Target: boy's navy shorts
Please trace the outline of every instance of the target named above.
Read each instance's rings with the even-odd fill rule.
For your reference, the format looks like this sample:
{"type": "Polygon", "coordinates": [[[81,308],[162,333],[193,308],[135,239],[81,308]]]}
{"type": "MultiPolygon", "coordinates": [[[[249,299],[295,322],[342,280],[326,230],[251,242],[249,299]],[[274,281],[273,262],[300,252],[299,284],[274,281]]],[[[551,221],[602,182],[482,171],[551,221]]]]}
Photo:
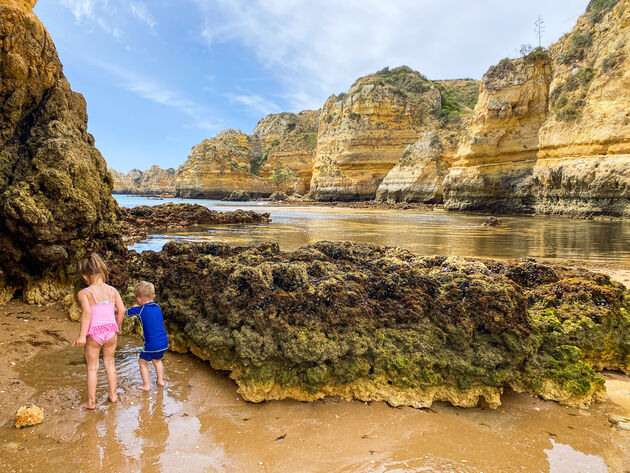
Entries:
{"type": "Polygon", "coordinates": [[[144,351],[140,352],[139,358],[144,360],[147,361],[158,360],[162,359],[163,356],[166,350],[161,350],[163,351],[155,352],[146,352],[144,351]]]}

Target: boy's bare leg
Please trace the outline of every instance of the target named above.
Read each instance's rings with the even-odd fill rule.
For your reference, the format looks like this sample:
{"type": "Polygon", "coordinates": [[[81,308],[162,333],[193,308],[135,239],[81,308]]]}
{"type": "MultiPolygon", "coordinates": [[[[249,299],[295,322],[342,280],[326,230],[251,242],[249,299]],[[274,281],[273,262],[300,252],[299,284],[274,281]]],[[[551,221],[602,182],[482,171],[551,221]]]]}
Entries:
{"type": "Polygon", "coordinates": [[[81,405],[87,409],[95,409],[95,398],[97,382],[97,375],[99,364],[100,345],[88,336],[86,340],[86,344],[84,349],[87,368],[87,402],[81,405]]]}
{"type": "Polygon", "coordinates": [[[114,403],[118,401],[117,392],[117,376],[114,359],[114,355],[117,342],[117,335],[115,335],[103,345],[103,364],[106,372],[109,389],[109,400],[114,403]]]}
{"type": "Polygon", "coordinates": [[[156,371],[157,379],[157,384],[161,386],[164,386],[163,372],[163,364],[161,359],[159,360],[152,360],[156,371]]]}
{"type": "Polygon", "coordinates": [[[144,384],[136,386],[136,389],[143,390],[147,391],[150,390],[149,377],[149,373],[148,364],[146,360],[139,358],[139,363],[140,371],[143,383],[144,384]]]}

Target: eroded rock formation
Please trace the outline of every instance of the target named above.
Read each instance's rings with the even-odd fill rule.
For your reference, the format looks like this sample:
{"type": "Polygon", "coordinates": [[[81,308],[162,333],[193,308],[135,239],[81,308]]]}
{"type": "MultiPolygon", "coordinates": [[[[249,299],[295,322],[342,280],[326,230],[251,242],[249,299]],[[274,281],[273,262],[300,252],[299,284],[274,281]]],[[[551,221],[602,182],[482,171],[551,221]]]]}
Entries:
{"type": "Polygon", "coordinates": [[[0,300],[6,300],[20,290],[25,301],[38,303],[61,298],[71,290],[74,262],[88,250],[96,250],[102,253],[123,251],[116,216],[117,206],[111,195],[112,181],[103,158],[94,145],[94,138],[87,131],[86,103],[82,95],[72,91],[65,77],[54,45],[46,30],[32,11],[35,1],[0,1],[0,300]]]}
{"type": "Polygon", "coordinates": [[[391,70],[387,68],[372,75],[358,79],[345,94],[329,97],[322,110],[318,134],[317,152],[311,185],[311,197],[317,200],[370,200],[375,198],[379,186],[387,174],[401,158],[405,148],[418,140],[425,132],[439,128],[443,101],[443,85],[427,79],[419,73],[404,66],[391,70]]]}
{"type": "Polygon", "coordinates": [[[211,140],[206,140],[194,147],[187,161],[178,169],[176,179],[176,195],[183,197],[227,198],[234,191],[247,192],[252,198],[267,197],[276,191],[305,193],[309,190],[317,136],[316,136],[319,111],[305,111],[298,114],[283,113],[268,116],[261,120],[254,131],[253,135],[247,135],[239,131],[229,130],[224,131],[211,140]]]}
{"type": "Polygon", "coordinates": [[[470,130],[471,138],[460,147],[457,158],[444,183],[446,209],[493,209],[505,211],[630,216],[630,63],[627,59],[630,54],[630,9],[627,2],[592,0],[572,32],[545,51],[535,51],[527,57],[516,60],[503,60],[484,75],[480,98],[470,130]]]}
{"type": "Polygon", "coordinates": [[[149,231],[192,227],[198,225],[233,224],[241,223],[250,224],[266,223],[270,222],[269,213],[258,213],[251,211],[238,210],[227,212],[219,212],[211,210],[201,205],[185,203],[167,203],[155,206],[138,206],[130,208],[120,208],[119,218],[123,226],[123,238],[128,241],[147,238],[149,231]]]}
{"type": "Polygon", "coordinates": [[[176,171],[174,168],[162,169],[157,165],[153,165],[147,171],[141,171],[137,169],[132,169],[128,174],[120,173],[110,167],[109,171],[113,180],[113,194],[149,195],[160,196],[175,196],[175,181],[176,171]]]}
{"type": "Polygon", "coordinates": [[[511,262],[451,257],[417,257],[405,250],[362,244],[321,242],[292,252],[281,252],[275,243],[251,248],[233,248],[223,244],[167,244],[162,252],[132,253],[128,265],[129,289],[139,279],[149,278],[156,283],[173,351],[190,351],[219,370],[228,370],[244,398],[253,402],[286,398],[311,401],[331,394],[347,399],[384,400],[391,404],[425,407],[440,399],[459,406],[475,406],[482,398],[492,407],[498,407],[503,387],[529,392],[573,406],[585,406],[604,397],[604,380],[596,376],[592,367],[630,371],[630,293],[605,275],[524,260],[511,262]]]}

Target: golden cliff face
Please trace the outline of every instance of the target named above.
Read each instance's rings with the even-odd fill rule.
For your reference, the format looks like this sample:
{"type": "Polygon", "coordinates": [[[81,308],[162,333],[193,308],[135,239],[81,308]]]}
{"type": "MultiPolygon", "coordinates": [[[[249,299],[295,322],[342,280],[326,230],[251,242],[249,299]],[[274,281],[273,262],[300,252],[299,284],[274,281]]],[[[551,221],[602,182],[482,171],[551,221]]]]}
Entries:
{"type": "Polygon", "coordinates": [[[288,193],[295,193],[303,194],[309,192],[317,139],[317,133],[320,110],[315,111],[303,111],[297,114],[284,113],[269,115],[260,121],[254,131],[253,136],[260,142],[260,165],[258,171],[260,177],[270,179],[275,182],[279,190],[288,193]]]}
{"type": "Polygon", "coordinates": [[[572,32],[550,47],[548,52],[536,51],[526,58],[503,61],[488,71],[483,79],[481,94],[469,132],[470,138],[462,143],[444,184],[446,209],[489,209],[503,211],[576,214],[581,215],[605,214],[630,216],[630,72],[627,59],[630,52],[630,9],[627,1],[619,1],[613,6],[597,1],[592,1],[572,32]]]}
{"type": "Polygon", "coordinates": [[[282,191],[288,193],[308,193],[312,171],[312,165],[315,154],[316,135],[319,111],[304,111],[297,114],[285,113],[269,115],[259,122],[252,135],[246,135],[240,131],[226,130],[210,140],[206,140],[194,147],[188,159],[177,171],[175,182],[176,196],[191,197],[224,198],[229,196],[234,192],[245,192],[251,197],[267,197],[275,191],[282,191]]]}
{"type": "Polygon", "coordinates": [[[137,169],[132,169],[128,174],[119,173],[110,167],[109,171],[113,179],[113,194],[119,194],[153,195],[170,196],[175,195],[175,182],[176,170],[173,168],[163,169],[156,165],[154,165],[146,171],[141,171],[137,169]]]}
{"type": "Polygon", "coordinates": [[[275,189],[271,182],[254,175],[250,172],[252,149],[250,138],[240,131],[230,130],[225,130],[211,140],[205,140],[193,148],[187,161],[178,168],[176,179],[176,195],[180,197],[200,197],[220,199],[228,196],[237,189],[246,192],[252,196],[267,196],[275,189]]]}
{"type": "Polygon", "coordinates": [[[311,185],[311,196],[318,200],[365,200],[374,198],[379,184],[400,158],[405,148],[419,139],[424,130],[424,119],[440,107],[440,93],[433,83],[414,71],[403,67],[391,71],[387,70],[357,80],[344,95],[330,97],[323,107],[319,127],[316,156],[311,185]]]}
{"type": "Polygon", "coordinates": [[[472,109],[478,98],[479,82],[471,79],[461,79],[435,82],[440,91],[440,111],[425,118],[424,126],[425,132],[421,139],[406,148],[396,165],[390,170],[377,189],[376,201],[400,202],[442,203],[443,199],[443,181],[453,160],[460,140],[467,132],[467,127],[472,115],[472,109]]]}

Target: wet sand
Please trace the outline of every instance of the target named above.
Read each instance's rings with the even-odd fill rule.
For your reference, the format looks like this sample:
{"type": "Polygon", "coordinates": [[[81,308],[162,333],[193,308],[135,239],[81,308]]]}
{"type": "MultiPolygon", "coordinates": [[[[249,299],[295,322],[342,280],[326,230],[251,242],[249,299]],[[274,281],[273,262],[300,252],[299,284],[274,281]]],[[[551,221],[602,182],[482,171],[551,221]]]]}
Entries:
{"type": "Polygon", "coordinates": [[[630,432],[616,430],[606,419],[611,412],[630,416],[630,378],[617,374],[607,374],[608,401],[586,410],[568,408],[525,394],[506,392],[501,409],[462,409],[439,403],[430,409],[392,408],[383,403],[344,402],[333,398],[308,404],[289,400],[256,404],[244,402],[236,392],[236,385],[223,373],[219,373],[192,356],[167,353],[165,360],[167,386],[145,393],[133,389],[140,379],[137,364],[138,340],[121,336],[117,353],[120,401],[116,405],[107,402],[104,372],[99,373],[98,409],[91,413],[78,407],[84,395],[85,369],[82,350],[70,347],[79,325],[68,321],[59,306],[35,307],[14,301],[0,308],[1,337],[0,350],[0,470],[10,472],[44,471],[185,472],[550,472],[624,472],[630,470],[630,432]],[[45,409],[45,422],[38,426],[17,430],[11,422],[18,405],[35,403],[45,409]]]}

